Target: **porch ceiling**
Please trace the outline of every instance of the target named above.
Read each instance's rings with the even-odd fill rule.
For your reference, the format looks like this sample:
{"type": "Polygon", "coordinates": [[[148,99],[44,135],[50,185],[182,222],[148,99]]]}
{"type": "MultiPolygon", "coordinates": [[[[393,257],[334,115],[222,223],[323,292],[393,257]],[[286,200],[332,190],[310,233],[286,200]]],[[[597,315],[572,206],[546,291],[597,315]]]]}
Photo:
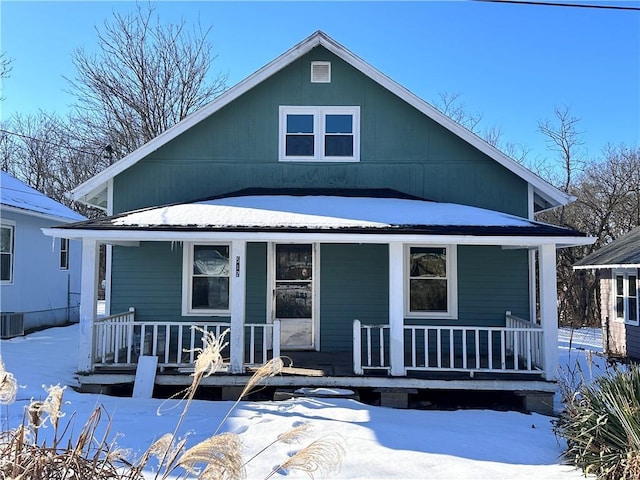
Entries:
{"type": "Polygon", "coordinates": [[[579,232],[530,220],[501,212],[458,204],[434,202],[389,191],[342,192],[315,192],[287,190],[278,194],[261,192],[253,194],[240,193],[188,203],[149,208],[94,220],[61,226],[54,230],[77,230],[80,237],[99,237],[96,231],[127,232],[137,232],[140,240],[149,238],[149,232],[204,232],[289,233],[351,234],[443,236],[510,237],[561,237],[566,244],[593,243],[579,232]]]}

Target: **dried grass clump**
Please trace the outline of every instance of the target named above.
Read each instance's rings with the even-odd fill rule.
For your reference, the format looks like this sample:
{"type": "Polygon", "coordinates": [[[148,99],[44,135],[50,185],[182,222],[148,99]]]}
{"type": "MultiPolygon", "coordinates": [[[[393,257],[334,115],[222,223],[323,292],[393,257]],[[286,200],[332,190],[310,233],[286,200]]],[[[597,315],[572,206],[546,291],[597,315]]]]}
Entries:
{"type": "MultiPolygon", "coordinates": [[[[202,379],[216,372],[224,363],[220,352],[228,345],[223,341],[228,331],[216,338],[212,333],[203,331],[203,349],[198,349],[192,383],[181,395],[186,402],[173,432],[164,434],[157,440],[136,460],[130,462],[128,452],[117,448],[115,441],[108,442],[111,419],[106,415],[106,428],[101,436],[103,408],[99,406],[85,422],[76,438],[70,433],[73,414],[62,428],[59,420],[64,417],[63,406],[64,387],[57,385],[46,388],[47,394],[45,401],[33,400],[25,410],[22,423],[17,429],[0,432],[0,479],[29,480],[144,480],[143,470],[151,468],[152,459],[157,459],[155,480],[198,478],[202,480],[240,480],[246,477],[245,466],[276,443],[291,444],[309,436],[310,424],[302,423],[279,435],[248,460],[244,461],[242,443],[237,435],[230,433],[218,433],[239,402],[267,379],[281,373],[284,365],[282,358],[274,358],[256,371],[218,426],[213,436],[187,449],[187,439],[178,437],[179,430],[202,379]],[[52,427],[45,440],[39,440],[39,431],[48,426],[52,427]]],[[[313,477],[314,472],[327,475],[333,472],[344,456],[344,446],[341,439],[324,437],[301,449],[269,474],[267,478],[282,470],[301,470],[313,477]]],[[[0,358],[0,403],[10,404],[16,400],[17,382],[10,373],[6,372],[0,358]]]]}
{"type": "Polygon", "coordinates": [[[637,480],[640,476],[640,365],[630,365],[628,370],[608,369],[605,374],[591,383],[586,383],[583,377],[577,389],[572,391],[567,388],[563,388],[563,400],[565,409],[555,424],[555,432],[567,441],[566,456],[587,474],[593,474],[599,479],[610,479],[637,480]]]}

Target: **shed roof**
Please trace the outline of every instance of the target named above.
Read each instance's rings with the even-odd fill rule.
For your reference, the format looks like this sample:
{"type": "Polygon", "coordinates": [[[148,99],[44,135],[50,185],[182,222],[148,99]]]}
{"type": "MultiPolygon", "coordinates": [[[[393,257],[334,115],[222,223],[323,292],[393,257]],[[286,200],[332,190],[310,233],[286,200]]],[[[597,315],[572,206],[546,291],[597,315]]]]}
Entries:
{"type": "Polygon", "coordinates": [[[4,171],[0,171],[0,205],[3,210],[10,210],[29,215],[38,216],[64,222],[76,222],[81,220],[85,220],[85,217],[31,187],[4,171]]]}
{"type": "Polygon", "coordinates": [[[318,46],[322,46],[439,124],[467,142],[524,180],[532,186],[535,205],[540,209],[551,208],[573,202],[576,198],[561,191],[470,131],[448,117],[434,107],[382,73],[321,31],[316,32],[222,94],[205,106],[187,117],[152,140],[71,191],[75,200],[106,208],[107,196],[106,192],[108,181],[192,127],[227,105],[257,85],[283,69],[318,46]]]}
{"type": "Polygon", "coordinates": [[[640,226],[636,228],[583,258],[574,265],[574,269],[606,268],[619,267],[640,268],[640,226]]]}
{"type": "Polygon", "coordinates": [[[61,226],[60,229],[83,230],[193,231],[260,232],[315,232],[415,234],[436,235],[515,236],[586,237],[582,233],[500,212],[463,205],[429,201],[390,190],[285,189],[252,189],[193,202],[148,208],[94,220],[61,226]]]}

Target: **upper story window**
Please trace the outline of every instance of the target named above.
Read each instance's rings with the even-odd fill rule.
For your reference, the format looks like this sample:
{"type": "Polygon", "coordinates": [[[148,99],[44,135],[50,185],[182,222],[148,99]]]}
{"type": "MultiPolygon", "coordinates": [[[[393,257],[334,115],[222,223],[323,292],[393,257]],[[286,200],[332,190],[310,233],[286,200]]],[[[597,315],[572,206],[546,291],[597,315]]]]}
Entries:
{"type": "Polygon", "coordinates": [[[64,238],[60,238],[60,269],[65,270],[69,270],[69,239],[64,238]]]}
{"type": "Polygon", "coordinates": [[[280,106],[279,161],[319,161],[352,162],[359,161],[360,133],[360,107],[316,107],[280,106]]]}
{"type": "Polygon", "coordinates": [[[457,317],[457,283],[455,273],[457,269],[457,257],[455,248],[446,246],[409,246],[406,252],[406,278],[407,283],[406,314],[411,317],[428,317],[451,318],[457,317]]]}
{"type": "Polygon", "coordinates": [[[15,226],[10,224],[3,224],[0,227],[0,281],[3,283],[13,283],[14,248],[14,238],[15,226]]]}
{"type": "Polygon", "coordinates": [[[636,326],[640,324],[640,318],[639,314],[640,306],[640,286],[636,269],[626,271],[614,271],[614,313],[617,320],[626,322],[636,326]]]}

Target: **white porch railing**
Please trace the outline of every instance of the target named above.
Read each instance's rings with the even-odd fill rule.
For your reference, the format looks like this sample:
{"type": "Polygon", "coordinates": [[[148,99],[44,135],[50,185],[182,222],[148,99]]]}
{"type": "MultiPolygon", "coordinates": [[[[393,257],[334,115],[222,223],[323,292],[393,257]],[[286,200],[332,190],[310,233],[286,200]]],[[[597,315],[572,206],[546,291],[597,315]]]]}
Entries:
{"type": "MultiPolygon", "coordinates": [[[[533,373],[538,374],[542,373],[543,345],[543,330],[537,325],[512,315],[508,312],[506,318],[506,327],[443,326],[404,325],[404,370],[421,371],[455,371],[470,372],[513,373],[533,373]]],[[[389,370],[389,325],[362,325],[359,320],[354,320],[354,373],[361,376],[365,370],[389,370]]]]}
{"type": "MultiPolygon", "coordinates": [[[[198,353],[197,349],[204,348],[203,340],[204,332],[211,332],[218,338],[231,326],[229,322],[164,322],[134,321],[135,311],[132,307],[128,312],[97,319],[94,324],[93,367],[130,367],[135,366],[140,355],[158,356],[158,367],[167,367],[188,368],[193,367],[198,353]]],[[[279,322],[272,324],[245,324],[244,366],[262,365],[274,356],[280,356],[279,336],[279,322]]],[[[228,346],[221,352],[226,364],[229,363],[230,351],[228,346]]]]}
{"type": "Polygon", "coordinates": [[[390,325],[363,325],[360,321],[356,319],[353,325],[353,353],[354,373],[361,376],[365,370],[390,370],[389,345],[390,325]]]}

